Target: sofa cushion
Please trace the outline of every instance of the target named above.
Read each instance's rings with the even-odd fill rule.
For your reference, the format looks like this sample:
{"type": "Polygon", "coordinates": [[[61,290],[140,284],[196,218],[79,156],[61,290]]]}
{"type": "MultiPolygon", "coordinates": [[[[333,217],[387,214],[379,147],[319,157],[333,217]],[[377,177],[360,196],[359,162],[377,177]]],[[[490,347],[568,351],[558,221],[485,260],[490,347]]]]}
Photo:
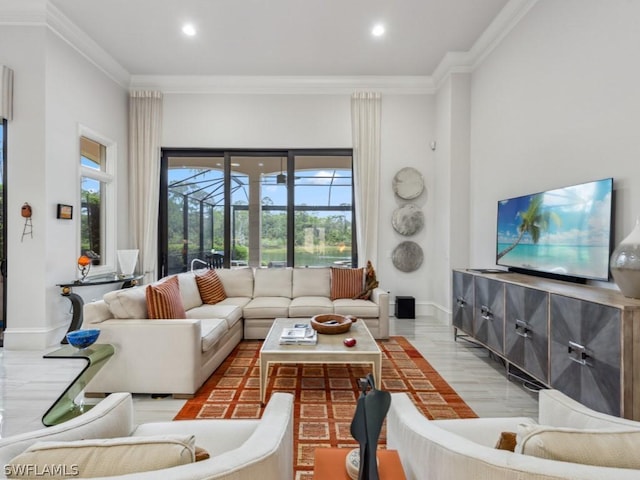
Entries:
{"type": "Polygon", "coordinates": [[[146,299],[146,287],[136,287],[108,292],[102,297],[111,312],[114,318],[121,319],[143,319],[148,318],[146,299]]]}
{"type": "Polygon", "coordinates": [[[334,313],[334,309],[332,301],[328,297],[310,296],[300,296],[302,297],[293,298],[289,307],[289,312],[288,316],[292,318],[305,317],[310,317],[321,314],[330,314],[334,313]]]}
{"type": "Polygon", "coordinates": [[[179,282],[178,277],[174,275],[161,282],[147,286],[146,292],[147,308],[150,319],[177,319],[186,318],[186,315],[180,294],[179,282]]]}
{"type": "Polygon", "coordinates": [[[263,268],[256,269],[254,279],[254,287],[253,298],[262,297],[282,297],[291,298],[292,290],[292,269],[288,268],[263,268]]]}
{"type": "Polygon", "coordinates": [[[201,319],[201,334],[202,338],[201,345],[202,352],[206,352],[217,344],[224,335],[228,332],[229,328],[226,321],[221,318],[214,318],[210,319],[201,319]]]}
{"type": "Polygon", "coordinates": [[[243,309],[243,315],[245,319],[264,318],[288,318],[288,309],[292,299],[281,297],[258,297],[250,301],[243,309]]]}
{"type": "Polygon", "coordinates": [[[223,301],[218,303],[217,306],[237,306],[241,308],[241,309],[245,306],[252,300],[251,297],[228,297],[223,301]]]}
{"type": "Polygon", "coordinates": [[[184,309],[187,310],[200,306],[203,302],[199,290],[194,274],[190,272],[182,273],[177,275],[179,281],[180,293],[182,300],[184,309]]]}
{"type": "Polygon", "coordinates": [[[331,267],[331,293],[330,298],[333,300],[346,298],[351,299],[358,296],[363,291],[364,283],[364,268],[358,268],[353,269],[349,268],[337,268],[331,267]]]}
{"type": "Polygon", "coordinates": [[[235,305],[224,305],[220,303],[214,305],[204,304],[201,306],[193,309],[186,312],[188,319],[203,319],[220,318],[225,320],[229,328],[233,327],[236,323],[240,321],[242,317],[242,307],[235,305]]]}
{"type": "Polygon", "coordinates": [[[196,274],[195,278],[200,295],[203,303],[212,305],[224,300],[227,298],[224,288],[221,281],[216,273],[214,269],[209,269],[200,274],[196,274]]]}
{"type": "Polygon", "coordinates": [[[217,269],[216,272],[224,287],[227,297],[247,297],[251,298],[253,295],[253,286],[254,284],[253,269],[249,267],[245,268],[223,269],[217,269]]]}
{"type": "Polygon", "coordinates": [[[330,297],[330,292],[331,276],[329,268],[293,268],[293,275],[292,298],[303,297],[330,297]]]}
{"type": "MultiPolygon", "coordinates": [[[[29,464],[40,473],[53,466],[65,467],[64,479],[79,476],[83,478],[122,475],[139,472],[158,470],[195,462],[195,440],[193,435],[161,435],[155,436],[126,437],[59,442],[37,442],[12,460],[5,468],[8,478],[33,478],[33,470],[23,468],[29,464]],[[18,474],[22,466],[23,475],[18,474]]],[[[63,478],[63,476],[55,474],[48,478],[63,478]]],[[[45,478],[41,474],[36,476],[45,478]]]]}
{"type": "Polygon", "coordinates": [[[611,430],[576,429],[538,425],[522,424],[518,426],[517,441],[515,452],[551,460],[597,466],[633,469],[640,469],[640,456],[636,454],[640,441],[640,429],[622,431],[617,429],[611,430]]]}
{"type": "Polygon", "coordinates": [[[379,315],[379,306],[374,302],[366,300],[339,299],[333,301],[334,309],[334,313],[342,315],[353,315],[362,318],[377,318],[379,315]]]}

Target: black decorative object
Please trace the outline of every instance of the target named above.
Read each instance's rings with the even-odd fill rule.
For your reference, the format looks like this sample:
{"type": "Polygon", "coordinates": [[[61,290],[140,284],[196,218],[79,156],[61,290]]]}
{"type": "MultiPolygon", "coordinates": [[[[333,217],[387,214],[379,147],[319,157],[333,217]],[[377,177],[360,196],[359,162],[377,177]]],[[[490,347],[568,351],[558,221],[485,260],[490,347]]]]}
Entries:
{"type": "Polygon", "coordinates": [[[360,443],[360,456],[358,480],[379,480],[376,450],[382,425],[391,403],[391,396],[389,392],[376,389],[375,382],[372,374],[368,374],[366,378],[361,378],[359,382],[361,393],[358,399],[354,416],[351,425],[351,434],[360,443]],[[370,388],[369,394],[366,392],[370,388]]]}

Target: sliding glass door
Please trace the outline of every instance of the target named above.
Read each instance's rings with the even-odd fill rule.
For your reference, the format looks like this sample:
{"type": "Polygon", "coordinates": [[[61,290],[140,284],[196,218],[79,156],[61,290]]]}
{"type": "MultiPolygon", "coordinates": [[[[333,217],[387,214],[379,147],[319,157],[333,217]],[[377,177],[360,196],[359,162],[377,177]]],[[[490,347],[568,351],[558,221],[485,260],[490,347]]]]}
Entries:
{"type": "Polygon", "coordinates": [[[353,191],[351,150],[218,151],[214,150],[164,150],[162,168],[159,249],[160,275],[164,276],[205,266],[216,266],[212,260],[217,258],[226,267],[265,267],[351,265],[356,256],[353,223],[353,191]]]}

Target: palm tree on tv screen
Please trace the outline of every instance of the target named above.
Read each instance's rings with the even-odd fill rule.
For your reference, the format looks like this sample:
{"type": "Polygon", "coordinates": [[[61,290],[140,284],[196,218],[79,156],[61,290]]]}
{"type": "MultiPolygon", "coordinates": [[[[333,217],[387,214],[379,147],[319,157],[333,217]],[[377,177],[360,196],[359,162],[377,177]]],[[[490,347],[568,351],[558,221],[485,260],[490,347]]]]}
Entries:
{"type": "Polygon", "coordinates": [[[514,243],[496,255],[498,260],[514,249],[528,232],[534,244],[538,243],[541,233],[548,231],[551,220],[557,225],[561,223],[558,215],[554,212],[542,210],[543,200],[543,195],[539,194],[532,197],[529,206],[525,212],[518,212],[518,216],[522,219],[518,229],[519,234],[514,243]]]}

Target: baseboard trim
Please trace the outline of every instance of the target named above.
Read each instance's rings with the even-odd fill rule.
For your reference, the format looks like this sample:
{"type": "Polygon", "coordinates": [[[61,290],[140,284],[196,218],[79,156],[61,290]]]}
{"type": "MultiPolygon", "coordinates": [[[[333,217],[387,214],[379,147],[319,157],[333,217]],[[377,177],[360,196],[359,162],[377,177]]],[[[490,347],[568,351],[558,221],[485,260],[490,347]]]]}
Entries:
{"type": "Polygon", "coordinates": [[[13,328],[9,327],[4,330],[4,336],[3,347],[7,350],[41,350],[60,345],[60,342],[64,336],[69,324],[64,324],[55,327],[47,328],[13,328]]]}

